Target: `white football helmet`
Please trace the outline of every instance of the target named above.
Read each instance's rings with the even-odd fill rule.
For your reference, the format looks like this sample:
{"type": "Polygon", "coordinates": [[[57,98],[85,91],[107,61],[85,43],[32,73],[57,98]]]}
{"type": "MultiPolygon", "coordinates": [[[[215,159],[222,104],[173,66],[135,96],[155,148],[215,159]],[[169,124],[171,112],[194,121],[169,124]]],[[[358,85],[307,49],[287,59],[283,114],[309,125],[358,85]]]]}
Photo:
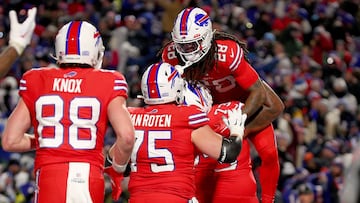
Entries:
{"type": "Polygon", "coordinates": [[[203,10],[199,8],[186,8],[179,13],[175,21],[173,29],[171,35],[174,42],[175,48],[184,62],[188,66],[199,61],[207,54],[210,49],[213,37],[212,23],[210,18],[208,14],[203,10]]]}
{"type": "Polygon", "coordinates": [[[87,64],[93,67],[97,68],[101,68],[104,52],[105,49],[103,45],[102,39],[98,30],[94,26],[89,23],[85,21],[71,21],[63,26],[58,32],[55,42],[55,52],[58,65],[59,64],[68,63],[87,64]]]}
{"type": "Polygon", "coordinates": [[[143,98],[145,103],[150,105],[167,103],[174,102],[180,93],[183,87],[184,81],[180,76],[179,72],[174,67],[167,63],[156,63],[149,66],[144,73],[142,77],[141,83],[141,87],[143,98]]]}
{"type": "Polygon", "coordinates": [[[195,105],[201,109],[203,111],[208,113],[211,109],[213,102],[212,97],[209,90],[203,85],[201,84],[191,84],[185,81],[184,89],[180,92],[178,99],[177,97],[177,102],[180,104],[191,105],[195,105]]]}

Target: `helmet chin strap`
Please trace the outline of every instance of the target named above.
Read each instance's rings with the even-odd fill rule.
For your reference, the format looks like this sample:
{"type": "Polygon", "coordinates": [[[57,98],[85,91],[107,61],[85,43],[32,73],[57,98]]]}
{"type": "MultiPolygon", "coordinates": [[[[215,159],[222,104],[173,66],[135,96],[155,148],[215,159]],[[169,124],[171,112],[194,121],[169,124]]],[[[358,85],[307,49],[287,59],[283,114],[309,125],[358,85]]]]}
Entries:
{"type": "Polygon", "coordinates": [[[144,96],[142,95],[137,95],[136,98],[139,99],[144,99],[144,96]]]}
{"type": "Polygon", "coordinates": [[[179,65],[175,65],[175,68],[179,73],[181,75],[184,73],[184,69],[188,67],[190,67],[185,64],[184,66],[179,65]]]}
{"type": "Polygon", "coordinates": [[[181,75],[183,74],[185,69],[189,67],[193,64],[194,64],[194,62],[186,61],[184,65],[176,65],[174,66],[175,68],[179,73],[181,75]]]}

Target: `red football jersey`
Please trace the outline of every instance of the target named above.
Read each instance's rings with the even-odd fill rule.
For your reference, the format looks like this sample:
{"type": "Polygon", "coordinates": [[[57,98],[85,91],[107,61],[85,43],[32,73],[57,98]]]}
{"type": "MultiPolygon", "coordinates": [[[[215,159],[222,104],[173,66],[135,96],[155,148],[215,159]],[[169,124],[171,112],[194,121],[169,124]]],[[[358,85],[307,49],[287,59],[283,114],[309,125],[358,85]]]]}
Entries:
{"type": "Polygon", "coordinates": [[[110,101],[117,96],[121,96],[127,98],[127,84],[123,75],[118,72],[91,68],[40,68],[30,70],[24,74],[20,82],[20,95],[29,109],[36,139],[36,149],[35,169],[48,164],[71,162],[88,162],[103,167],[104,160],[103,153],[104,138],[107,127],[107,108],[110,101]]]}
{"type": "MultiPolygon", "coordinates": [[[[250,146],[248,140],[244,139],[241,151],[236,161],[230,164],[226,163],[221,164],[217,161],[208,157],[207,155],[200,155],[196,167],[196,196],[200,202],[213,202],[213,198],[217,198],[219,193],[224,187],[229,188],[237,186],[240,183],[251,184],[251,167],[250,146]],[[232,181],[238,178],[234,176],[231,178],[227,177],[222,179],[222,175],[231,176],[232,172],[243,175],[241,181],[232,181]],[[229,180],[229,184],[227,180],[229,180]]],[[[238,101],[234,101],[213,105],[208,115],[210,119],[209,124],[213,130],[225,137],[228,137],[230,133],[229,130],[222,119],[223,116],[228,117],[227,111],[231,109],[236,108],[243,104],[238,101]]],[[[241,195],[241,193],[237,193],[235,196],[241,195]]],[[[251,193],[243,192],[247,195],[251,193]]],[[[229,194],[228,192],[224,194],[229,194]]],[[[248,202],[247,200],[243,202],[248,202]]]]}
{"type": "MultiPolygon", "coordinates": [[[[259,76],[253,67],[245,60],[244,51],[239,44],[232,40],[228,39],[229,40],[216,40],[217,48],[217,58],[214,67],[204,76],[202,80],[204,83],[210,90],[213,97],[214,103],[221,103],[233,100],[239,100],[244,102],[248,95],[247,89],[253,85],[258,80],[259,76]]],[[[162,56],[162,60],[175,66],[178,64],[178,60],[175,54],[174,44],[172,43],[165,47],[162,56]]]]}
{"type": "MultiPolygon", "coordinates": [[[[205,155],[200,157],[199,164],[196,168],[207,168],[210,166],[215,166],[215,171],[232,170],[243,168],[251,168],[250,146],[247,139],[244,139],[242,149],[238,157],[236,162],[230,164],[226,163],[221,164],[205,155]]],[[[223,116],[228,117],[227,111],[232,109],[237,108],[242,104],[238,100],[229,102],[213,105],[208,115],[210,119],[209,124],[214,131],[220,134],[225,137],[228,137],[230,134],[229,130],[225,124],[222,119],[223,116]]]]}
{"type": "Polygon", "coordinates": [[[131,158],[131,169],[129,187],[129,191],[132,197],[141,195],[145,193],[162,193],[179,195],[187,199],[190,199],[195,196],[194,173],[194,162],[196,149],[191,140],[191,132],[195,129],[208,124],[209,119],[206,113],[202,112],[195,106],[178,106],[174,104],[166,104],[162,105],[151,105],[143,108],[133,107],[128,107],[135,129],[136,140],[131,158]]]}

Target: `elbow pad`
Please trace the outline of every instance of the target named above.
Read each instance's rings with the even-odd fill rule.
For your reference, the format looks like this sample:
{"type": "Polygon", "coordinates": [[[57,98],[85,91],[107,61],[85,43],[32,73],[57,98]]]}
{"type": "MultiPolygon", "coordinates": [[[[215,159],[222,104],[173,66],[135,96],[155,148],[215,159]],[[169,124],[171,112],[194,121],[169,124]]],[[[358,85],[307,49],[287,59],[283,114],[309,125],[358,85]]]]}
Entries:
{"type": "Polygon", "coordinates": [[[237,137],[235,136],[231,136],[228,138],[223,137],[221,151],[218,160],[221,163],[230,163],[235,162],[241,150],[242,146],[242,139],[236,141],[237,137]]]}

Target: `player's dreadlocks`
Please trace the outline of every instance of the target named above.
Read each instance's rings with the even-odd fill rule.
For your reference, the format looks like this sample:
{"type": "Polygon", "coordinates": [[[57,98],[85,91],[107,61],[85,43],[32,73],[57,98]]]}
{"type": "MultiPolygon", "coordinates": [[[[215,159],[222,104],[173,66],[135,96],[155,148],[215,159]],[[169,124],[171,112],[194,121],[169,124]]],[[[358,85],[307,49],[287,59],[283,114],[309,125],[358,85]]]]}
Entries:
{"type": "MultiPolygon", "coordinates": [[[[186,80],[189,81],[196,83],[196,82],[201,80],[205,74],[215,66],[216,68],[216,57],[218,57],[216,40],[224,40],[228,39],[236,41],[240,46],[243,50],[245,57],[248,51],[246,48],[246,43],[242,42],[237,38],[233,35],[223,32],[215,31],[213,38],[211,47],[209,51],[203,59],[187,68],[184,71],[184,75],[183,75],[186,80]]],[[[179,60],[179,65],[183,65],[186,64],[182,61],[177,52],[176,53],[177,57],[179,60]]],[[[164,47],[165,47],[173,41],[169,41],[164,47]]],[[[162,48],[159,53],[163,53],[163,48],[162,48]]],[[[249,60],[246,57],[245,58],[245,60],[249,60]]]]}
{"type": "MultiPolygon", "coordinates": [[[[248,51],[246,47],[247,46],[246,43],[241,41],[236,37],[235,36],[228,33],[216,31],[214,34],[214,40],[218,40],[218,39],[220,40],[229,39],[233,40],[238,43],[243,50],[244,51],[244,55],[248,54],[248,51]]],[[[247,59],[246,59],[247,61],[249,60],[247,59]]]]}

